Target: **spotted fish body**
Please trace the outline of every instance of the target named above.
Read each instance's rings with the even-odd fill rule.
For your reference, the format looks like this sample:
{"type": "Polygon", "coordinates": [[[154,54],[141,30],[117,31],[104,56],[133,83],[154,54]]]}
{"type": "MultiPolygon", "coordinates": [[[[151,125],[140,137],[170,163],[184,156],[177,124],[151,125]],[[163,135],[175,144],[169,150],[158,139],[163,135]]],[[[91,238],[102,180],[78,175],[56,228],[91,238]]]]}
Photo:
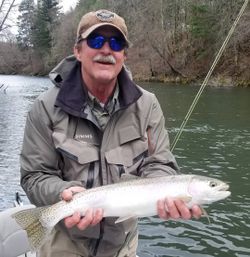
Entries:
{"type": "Polygon", "coordinates": [[[22,228],[26,230],[30,241],[31,247],[35,249],[39,248],[47,236],[58,222],[66,217],[71,216],[74,212],[79,211],[83,217],[87,209],[91,208],[95,209],[102,208],[104,212],[104,217],[117,217],[117,223],[133,217],[143,217],[157,215],[157,200],[169,197],[175,199],[182,199],[190,209],[195,204],[201,205],[208,204],[221,200],[227,197],[231,194],[228,190],[229,186],[220,180],[204,176],[190,175],[174,175],[168,176],[152,178],[141,178],[95,188],[84,191],[75,195],[70,202],[61,201],[51,206],[30,209],[19,212],[13,215],[22,228]]]}

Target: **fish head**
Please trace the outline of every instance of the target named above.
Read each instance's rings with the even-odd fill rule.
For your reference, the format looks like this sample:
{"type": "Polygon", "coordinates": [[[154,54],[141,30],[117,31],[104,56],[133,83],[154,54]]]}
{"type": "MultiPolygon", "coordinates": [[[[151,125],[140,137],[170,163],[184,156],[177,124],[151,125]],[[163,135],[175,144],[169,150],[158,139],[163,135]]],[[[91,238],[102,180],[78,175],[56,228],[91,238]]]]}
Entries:
{"type": "Polygon", "coordinates": [[[226,183],[218,179],[202,176],[193,176],[190,181],[189,185],[188,186],[188,192],[192,197],[192,202],[200,205],[205,204],[209,204],[226,198],[231,195],[231,191],[228,191],[229,187],[230,186],[226,183]]]}

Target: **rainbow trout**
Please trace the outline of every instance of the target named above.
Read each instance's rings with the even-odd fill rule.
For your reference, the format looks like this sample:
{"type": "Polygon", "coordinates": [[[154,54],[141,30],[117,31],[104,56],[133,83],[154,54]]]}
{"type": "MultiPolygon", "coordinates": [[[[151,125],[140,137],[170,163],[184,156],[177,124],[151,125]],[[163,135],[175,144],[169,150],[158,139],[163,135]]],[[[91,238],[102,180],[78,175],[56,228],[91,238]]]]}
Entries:
{"type": "Polygon", "coordinates": [[[102,208],[104,211],[104,217],[117,217],[116,223],[121,222],[133,217],[143,217],[157,215],[157,201],[167,197],[175,199],[182,199],[189,208],[195,204],[201,205],[208,204],[224,199],[230,195],[229,186],[220,180],[204,176],[190,175],[172,175],[163,177],[149,178],[141,178],[122,182],[115,184],[89,189],[74,195],[72,200],[68,202],[63,200],[51,206],[34,208],[23,210],[14,214],[13,217],[16,221],[27,233],[29,239],[30,245],[33,250],[38,249],[43,243],[53,228],[58,222],[66,217],[71,216],[74,212],[79,211],[83,217],[88,208],[102,208]]]}

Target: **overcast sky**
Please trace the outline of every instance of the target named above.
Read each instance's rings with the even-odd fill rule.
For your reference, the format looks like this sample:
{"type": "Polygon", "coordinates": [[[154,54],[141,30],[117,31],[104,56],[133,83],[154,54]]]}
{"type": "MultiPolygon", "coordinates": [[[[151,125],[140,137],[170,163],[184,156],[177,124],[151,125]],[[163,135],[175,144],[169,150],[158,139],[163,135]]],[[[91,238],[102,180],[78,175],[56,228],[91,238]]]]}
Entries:
{"type": "Polygon", "coordinates": [[[64,13],[65,12],[69,10],[70,10],[71,7],[74,8],[76,4],[78,1],[79,0],[60,0],[60,2],[63,8],[64,13]]]}
{"type": "MultiPolygon", "coordinates": [[[[64,8],[63,9],[64,12],[70,10],[70,7],[74,8],[76,4],[78,1],[79,0],[59,0],[60,5],[64,8]]],[[[18,4],[23,0],[16,0],[16,3],[18,4]]]]}

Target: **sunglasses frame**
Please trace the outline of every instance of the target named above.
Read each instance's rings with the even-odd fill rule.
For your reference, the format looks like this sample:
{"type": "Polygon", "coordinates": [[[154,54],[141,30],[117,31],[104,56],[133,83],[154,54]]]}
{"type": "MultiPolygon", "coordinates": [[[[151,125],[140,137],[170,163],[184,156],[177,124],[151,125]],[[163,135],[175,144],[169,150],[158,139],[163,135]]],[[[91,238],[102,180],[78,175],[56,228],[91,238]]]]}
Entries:
{"type": "Polygon", "coordinates": [[[101,49],[106,42],[108,42],[109,46],[112,51],[119,52],[123,50],[123,49],[127,47],[127,44],[125,40],[121,37],[114,36],[108,37],[106,37],[100,34],[94,33],[95,34],[91,34],[86,38],[87,44],[90,48],[95,49],[101,49]],[[93,41],[98,39],[98,38],[100,39],[99,42],[91,42],[93,41]],[[113,45],[114,43],[115,45],[115,46],[113,45]]]}

